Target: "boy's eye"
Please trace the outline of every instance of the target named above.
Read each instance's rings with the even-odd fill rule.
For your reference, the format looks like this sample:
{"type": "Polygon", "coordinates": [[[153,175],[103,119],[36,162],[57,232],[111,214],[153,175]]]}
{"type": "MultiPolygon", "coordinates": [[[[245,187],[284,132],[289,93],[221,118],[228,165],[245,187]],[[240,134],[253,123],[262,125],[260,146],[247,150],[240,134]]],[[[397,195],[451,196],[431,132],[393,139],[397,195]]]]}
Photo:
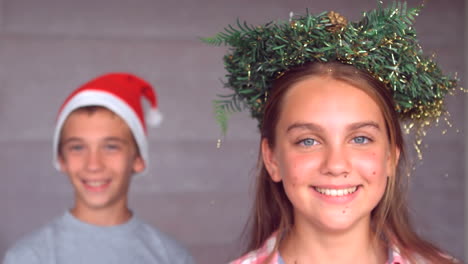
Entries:
{"type": "Polygon", "coordinates": [[[309,138],[305,138],[307,139],[300,140],[299,143],[300,144],[304,146],[312,146],[317,144],[317,141],[315,139],[309,138]]]}
{"type": "Polygon", "coordinates": [[[120,146],[116,144],[107,144],[104,146],[106,150],[116,150],[120,149],[120,146]]]}
{"type": "Polygon", "coordinates": [[[362,144],[369,143],[370,141],[370,139],[364,136],[360,136],[356,137],[352,139],[354,143],[358,144],[362,144]]]}
{"type": "Polygon", "coordinates": [[[68,147],[69,150],[75,152],[80,151],[84,149],[84,146],[82,145],[72,145],[68,147]]]}

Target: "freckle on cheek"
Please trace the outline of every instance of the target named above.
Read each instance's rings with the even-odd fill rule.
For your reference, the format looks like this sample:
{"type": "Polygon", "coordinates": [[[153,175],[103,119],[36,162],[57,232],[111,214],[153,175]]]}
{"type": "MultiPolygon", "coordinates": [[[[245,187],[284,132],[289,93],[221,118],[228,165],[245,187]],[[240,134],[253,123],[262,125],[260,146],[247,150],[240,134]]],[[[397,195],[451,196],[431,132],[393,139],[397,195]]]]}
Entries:
{"type": "Polygon", "coordinates": [[[374,170],[372,174],[375,175],[376,175],[376,172],[374,170]]]}

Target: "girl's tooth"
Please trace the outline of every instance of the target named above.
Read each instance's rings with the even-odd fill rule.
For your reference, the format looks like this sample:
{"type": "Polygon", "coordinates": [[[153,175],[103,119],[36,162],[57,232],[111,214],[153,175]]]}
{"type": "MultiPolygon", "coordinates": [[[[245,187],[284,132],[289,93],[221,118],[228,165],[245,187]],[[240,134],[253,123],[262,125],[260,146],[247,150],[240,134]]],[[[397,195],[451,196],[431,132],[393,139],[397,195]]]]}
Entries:
{"type": "Polygon", "coordinates": [[[347,189],[321,189],[323,188],[314,187],[316,191],[317,191],[322,194],[330,196],[341,196],[353,193],[354,192],[357,190],[357,186],[353,187],[351,187],[347,189]]]}

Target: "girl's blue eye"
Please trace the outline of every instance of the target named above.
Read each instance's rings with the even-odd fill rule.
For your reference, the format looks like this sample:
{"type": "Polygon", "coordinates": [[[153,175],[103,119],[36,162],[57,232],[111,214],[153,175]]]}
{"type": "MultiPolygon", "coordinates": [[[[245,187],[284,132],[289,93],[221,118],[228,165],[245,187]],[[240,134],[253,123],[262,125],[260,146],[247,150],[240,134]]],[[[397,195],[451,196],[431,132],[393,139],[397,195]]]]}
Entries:
{"type": "Polygon", "coordinates": [[[369,142],[370,140],[370,139],[364,136],[359,136],[354,138],[353,139],[354,143],[360,144],[364,144],[369,142]]]}
{"type": "Polygon", "coordinates": [[[312,146],[316,144],[317,143],[316,140],[315,140],[311,138],[307,138],[305,139],[300,141],[300,145],[301,144],[305,146],[312,146]]]}

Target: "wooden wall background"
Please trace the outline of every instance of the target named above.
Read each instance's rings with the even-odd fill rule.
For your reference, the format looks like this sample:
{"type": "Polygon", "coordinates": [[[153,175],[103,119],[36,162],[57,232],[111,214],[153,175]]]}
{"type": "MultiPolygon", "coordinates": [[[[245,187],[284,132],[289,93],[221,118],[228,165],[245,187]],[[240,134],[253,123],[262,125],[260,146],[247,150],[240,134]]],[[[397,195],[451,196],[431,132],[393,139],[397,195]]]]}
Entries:
{"type": "MultiPolygon", "coordinates": [[[[220,149],[215,148],[220,133],[212,114],[211,101],[217,93],[224,93],[220,79],[225,75],[222,63],[224,48],[209,47],[196,38],[213,35],[238,18],[255,24],[273,20],[287,20],[289,12],[304,13],[307,7],[312,14],[332,9],[353,20],[359,19],[362,11],[375,8],[377,0],[333,0],[323,1],[301,0],[237,0],[180,0],[168,1],[146,0],[41,0],[0,0],[0,167],[1,171],[0,198],[0,255],[17,239],[44,224],[70,207],[72,200],[71,189],[66,178],[54,170],[51,164],[51,139],[56,112],[67,94],[82,83],[100,74],[111,71],[130,71],[152,82],[159,93],[161,109],[166,116],[162,127],[150,131],[152,165],[150,175],[135,179],[131,191],[131,205],[135,212],[159,228],[174,236],[189,248],[199,263],[224,263],[236,256],[243,245],[239,240],[251,203],[253,172],[257,155],[258,137],[255,122],[245,113],[233,115],[228,133],[220,149]]],[[[448,106],[458,133],[453,129],[443,136],[441,128],[432,129],[426,140],[429,146],[423,162],[419,164],[412,178],[410,198],[414,218],[419,231],[460,259],[464,259],[465,165],[465,100],[463,95],[448,99],[448,106]]],[[[465,2],[461,0],[439,1],[429,1],[415,24],[422,45],[428,54],[437,53],[437,59],[447,72],[458,72],[463,84],[465,80],[465,2]]],[[[411,0],[408,5],[415,6],[422,1],[411,0]]]]}

